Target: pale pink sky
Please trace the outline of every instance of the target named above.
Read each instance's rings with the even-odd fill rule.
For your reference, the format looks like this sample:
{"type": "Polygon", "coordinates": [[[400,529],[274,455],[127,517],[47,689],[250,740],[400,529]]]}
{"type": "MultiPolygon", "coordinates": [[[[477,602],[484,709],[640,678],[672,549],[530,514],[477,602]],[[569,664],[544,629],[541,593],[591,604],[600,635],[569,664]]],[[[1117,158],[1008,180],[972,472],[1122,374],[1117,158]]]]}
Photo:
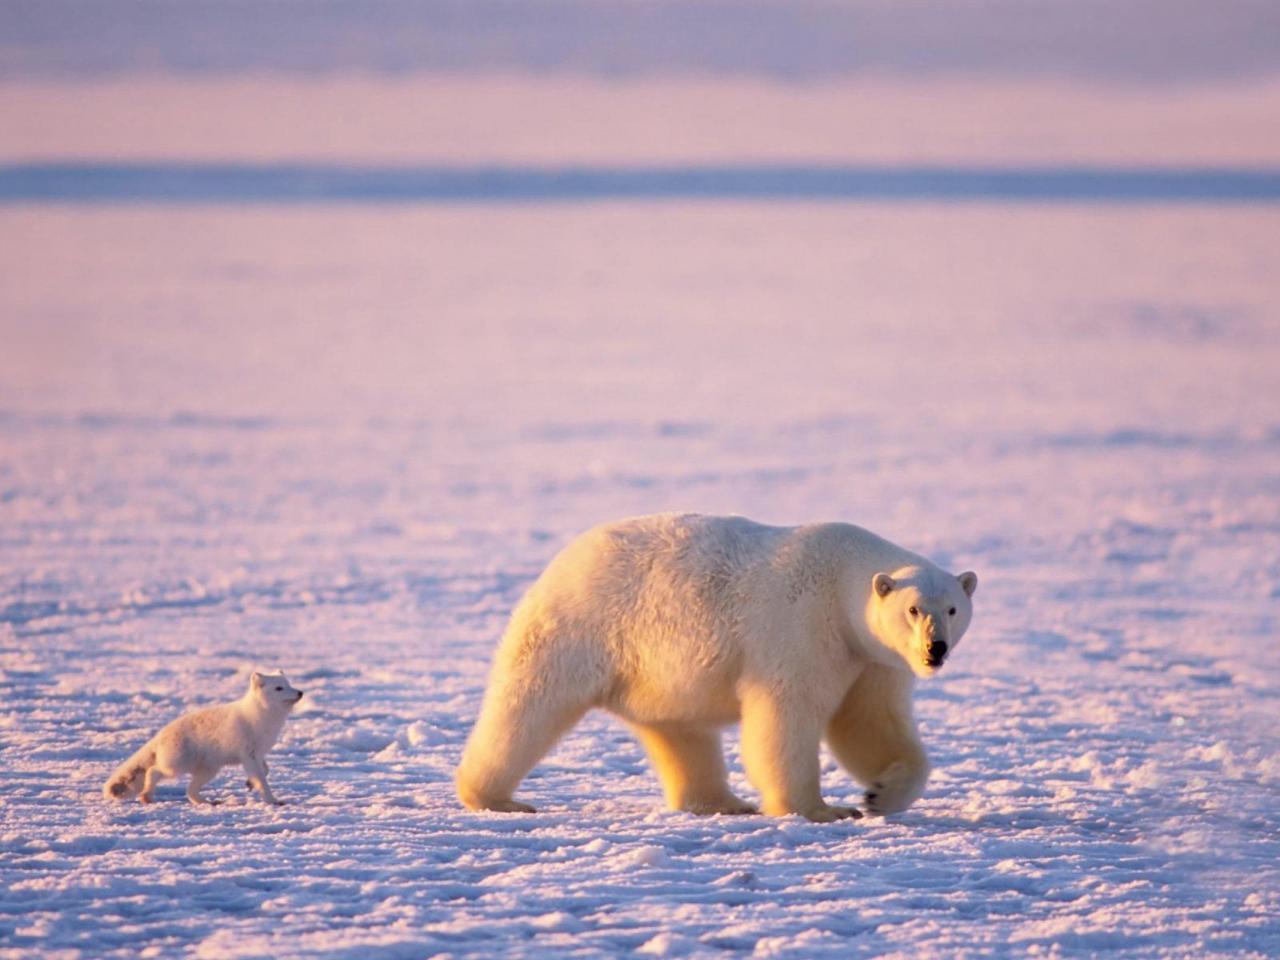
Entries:
{"type": "Polygon", "coordinates": [[[322,161],[377,163],[619,163],[816,162],[1179,165],[1202,164],[1275,165],[1280,159],[1280,76],[1172,86],[1112,85],[1053,78],[1021,79],[944,76],[909,78],[861,75],[793,83],[743,77],[633,77],[620,81],[573,74],[501,75],[417,74],[398,78],[365,76],[121,76],[91,81],[26,81],[0,84],[0,163],[81,158],[144,160],[322,161]]]}

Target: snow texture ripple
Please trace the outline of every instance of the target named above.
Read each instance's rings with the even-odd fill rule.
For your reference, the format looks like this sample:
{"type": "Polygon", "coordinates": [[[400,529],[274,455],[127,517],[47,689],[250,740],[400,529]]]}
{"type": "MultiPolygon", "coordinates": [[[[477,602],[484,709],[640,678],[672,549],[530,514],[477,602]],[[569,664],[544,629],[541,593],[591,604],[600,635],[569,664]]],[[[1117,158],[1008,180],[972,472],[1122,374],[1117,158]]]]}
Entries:
{"type": "MultiPolygon", "coordinates": [[[[1270,209],[657,204],[525,209],[4,209],[0,221],[0,665],[0,957],[963,957],[996,956],[1265,957],[1280,954],[1280,672],[1275,655],[1280,597],[1280,299],[1271,256],[1280,215],[1270,209]],[[489,655],[520,592],[571,535],[603,519],[670,508],[743,513],[771,523],[846,518],[983,578],[967,643],[916,701],[936,772],[924,799],[901,817],[817,825],[794,818],[699,818],[667,811],[639,748],[619,723],[593,714],[535,771],[525,787],[538,815],[469,814],[452,797],[451,773],[480,700],[489,655]],[[114,765],[184,709],[235,697],[254,668],[282,668],[307,695],[270,758],[282,809],[263,807],[229,771],[206,788],[223,806],[194,808],[170,782],[153,806],[104,804],[98,792],[114,765]]],[[[858,803],[861,790],[825,756],[823,786],[832,802],[858,803]]],[[[754,796],[730,737],[734,789],[754,796]]]]}

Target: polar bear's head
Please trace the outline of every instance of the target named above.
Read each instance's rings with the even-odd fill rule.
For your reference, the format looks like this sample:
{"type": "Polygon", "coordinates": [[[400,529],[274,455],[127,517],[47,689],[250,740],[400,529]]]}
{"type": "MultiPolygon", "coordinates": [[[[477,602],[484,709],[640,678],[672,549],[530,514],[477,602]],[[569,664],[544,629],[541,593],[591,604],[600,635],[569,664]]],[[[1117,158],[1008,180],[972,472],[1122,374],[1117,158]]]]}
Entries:
{"type": "Polygon", "coordinates": [[[977,575],[970,571],[954,576],[933,567],[909,566],[890,573],[881,572],[874,576],[868,606],[868,622],[873,636],[891,653],[900,656],[917,676],[928,677],[936,673],[956,646],[970,623],[972,612],[972,597],[977,585],[977,575]]]}

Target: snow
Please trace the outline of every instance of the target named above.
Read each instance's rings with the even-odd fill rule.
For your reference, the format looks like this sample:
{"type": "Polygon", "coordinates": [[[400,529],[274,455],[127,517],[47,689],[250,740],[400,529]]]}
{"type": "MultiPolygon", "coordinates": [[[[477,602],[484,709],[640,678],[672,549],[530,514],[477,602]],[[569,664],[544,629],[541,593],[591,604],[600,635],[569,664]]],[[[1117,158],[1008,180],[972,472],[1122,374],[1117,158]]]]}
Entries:
{"type": "MultiPolygon", "coordinates": [[[[7,954],[252,956],[611,955],[903,956],[1121,952],[1135,956],[1268,956],[1280,948],[1276,605],[1280,592],[1276,289],[1265,252],[1278,225],[1274,208],[603,204],[581,208],[15,208],[0,214],[5,235],[0,486],[4,802],[0,832],[0,936],[7,954]],[[534,816],[468,814],[454,802],[449,779],[482,691],[488,656],[519,593],[568,536],[598,520],[662,508],[743,513],[773,522],[850,518],[982,577],[973,632],[943,676],[918,688],[919,714],[938,769],[925,800],[898,818],[830,824],[670,814],[637,746],[617,722],[591,716],[526,782],[534,816]],[[98,792],[110,769],[164,722],[193,705],[236,697],[255,666],[281,666],[308,695],[271,758],[279,810],[248,800],[230,771],[209,787],[226,805],[197,810],[170,784],[154,807],[104,805],[98,792]]],[[[858,802],[858,788],[828,760],[823,784],[833,802],[858,802]]]]}
{"type": "MultiPolygon", "coordinates": [[[[0,216],[0,957],[972,957],[985,956],[1268,957],[1280,954],[1280,468],[1280,294],[1273,254],[1280,218],[1276,203],[1004,203],[639,200],[562,204],[3,204],[0,216]],[[972,630],[940,676],[917,687],[918,716],[936,769],[925,797],[902,816],[816,825],[796,818],[700,818],[666,811],[640,748],[618,721],[591,714],[526,781],[537,815],[470,814],[453,799],[451,777],[483,690],[488,660],[514,602],[563,542],[599,520],[671,509],[743,514],[771,523],[849,519],[980,578],[972,630]],[[117,763],[181,711],[237,697],[256,668],[281,668],[307,694],[269,760],[280,809],[259,804],[230,769],[206,789],[222,806],[192,807],[177,783],[161,784],[155,805],[104,803],[100,787],[117,763]]],[[[1064,75],[828,74],[782,83],[767,75],[394,74],[24,75],[0,87],[1,161],[562,165],[837,163],[1276,167],[1275,73],[1203,77],[1185,83],[1159,88],[1064,75]],[[348,121],[341,129],[314,119],[327,102],[348,121]]],[[[857,805],[861,790],[824,755],[826,798],[857,805]]],[[[734,789],[749,797],[733,734],[727,740],[734,789]]]]}

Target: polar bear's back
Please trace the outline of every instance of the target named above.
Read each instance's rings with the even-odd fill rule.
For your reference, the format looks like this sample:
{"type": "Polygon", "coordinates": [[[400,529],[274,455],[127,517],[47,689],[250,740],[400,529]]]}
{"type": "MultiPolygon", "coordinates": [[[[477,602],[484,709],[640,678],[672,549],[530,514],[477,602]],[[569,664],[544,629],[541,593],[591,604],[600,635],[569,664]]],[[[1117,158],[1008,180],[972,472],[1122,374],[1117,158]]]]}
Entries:
{"type": "Polygon", "coordinates": [[[854,569],[874,572],[878,565],[890,568],[922,559],[862,528],[836,523],[796,527],[769,526],[740,517],[691,514],[659,514],[616,521],[592,528],[568,544],[553,560],[531,588],[515,614],[553,615],[559,632],[575,627],[620,644],[641,635],[647,644],[662,639],[667,632],[677,631],[687,640],[720,635],[751,606],[771,605],[801,582],[848,576],[854,569]]]}
{"type": "Polygon", "coordinates": [[[726,714],[736,711],[732,686],[741,669],[742,649],[738,632],[746,599],[743,591],[753,569],[764,563],[789,531],[739,518],[665,513],[599,525],[576,538],[556,556],[517,606],[495,664],[499,674],[591,686],[600,703],[639,719],[654,711],[670,717],[683,702],[699,702],[703,713],[711,703],[722,702],[726,714]]]}
{"type": "Polygon", "coordinates": [[[678,621],[683,632],[689,632],[699,618],[718,618],[733,605],[742,578],[766,558],[788,531],[735,517],[712,517],[693,514],[664,514],[627,519],[598,526],[577,537],[555,557],[531,589],[523,603],[556,613],[559,618],[580,623],[586,629],[618,636],[642,629],[648,635],[665,620],[678,621]]]}

